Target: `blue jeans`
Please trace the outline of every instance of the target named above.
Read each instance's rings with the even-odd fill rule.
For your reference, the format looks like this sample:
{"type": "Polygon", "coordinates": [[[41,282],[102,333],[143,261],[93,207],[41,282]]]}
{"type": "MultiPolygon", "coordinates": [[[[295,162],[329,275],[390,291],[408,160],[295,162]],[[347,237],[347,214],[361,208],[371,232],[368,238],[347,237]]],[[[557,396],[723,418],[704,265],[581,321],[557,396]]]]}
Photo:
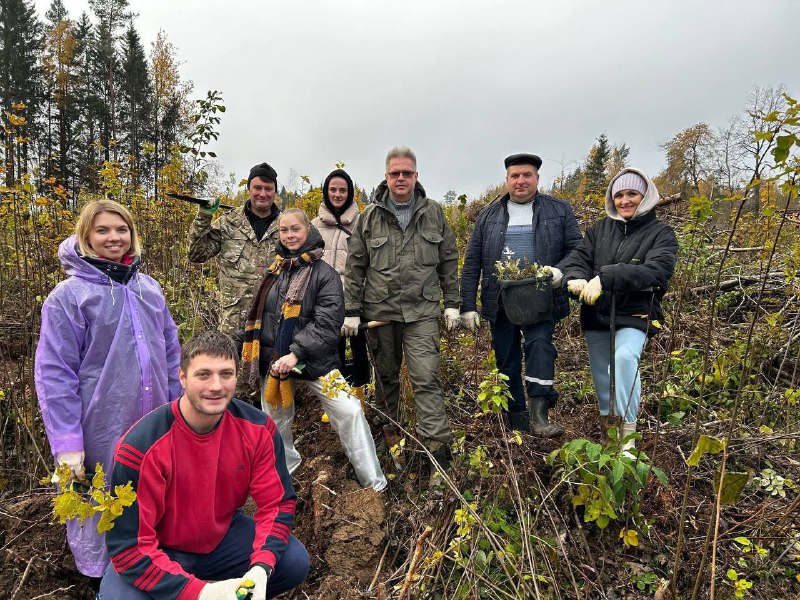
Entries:
{"type": "MultiPolygon", "coordinates": [[[[239,510],[233,519],[229,531],[215,549],[207,554],[196,554],[165,549],[166,554],[186,571],[203,580],[216,581],[241,577],[250,569],[250,561],[255,533],[255,521],[239,510]]],[[[268,582],[267,597],[271,598],[298,585],[303,582],[309,570],[310,562],[309,556],[303,544],[290,534],[288,546],[278,562],[268,582]]],[[[152,596],[135,588],[120,577],[110,563],[103,576],[97,600],[150,600],[152,596]]]]}
{"type": "Polygon", "coordinates": [[[497,367],[501,372],[509,377],[508,383],[512,399],[509,404],[509,413],[526,411],[525,390],[529,397],[538,396],[547,396],[550,400],[550,407],[554,406],[557,393],[553,390],[554,366],[557,352],[552,340],[555,323],[552,319],[532,325],[522,326],[512,324],[508,319],[501,305],[491,326],[492,344],[496,354],[497,367]],[[523,392],[522,359],[523,347],[525,359],[525,376],[526,388],[523,392]]]}
{"type": "MultiPolygon", "coordinates": [[[[614,414],[623,418],[626,423],[632,423],[636,421],[640,402],[641,388],[639,373],[639,361],[647,339],[646,333],[634,328],[623,328],[616,330],[615,341],[615,391],[614,414]]],[[[590,330],[585,332],[593,381],[599,404],[600,415],[608,415],[610,411],[610,331],[590,330]]]]}

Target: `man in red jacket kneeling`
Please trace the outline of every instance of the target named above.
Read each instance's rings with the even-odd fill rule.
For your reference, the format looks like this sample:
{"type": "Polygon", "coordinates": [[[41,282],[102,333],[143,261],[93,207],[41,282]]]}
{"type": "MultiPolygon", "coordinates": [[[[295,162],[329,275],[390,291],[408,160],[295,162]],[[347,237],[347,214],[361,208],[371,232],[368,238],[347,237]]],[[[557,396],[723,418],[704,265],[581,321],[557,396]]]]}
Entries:
{"type": "Polygon", "coordinates": [[[138,499],[123,512],[106,536],[111,562],[103,577],[98,596],[100,600],[233,600],[246,579],[253,583],[251,600],[265,600],[302,583],[309,569],[309,556],[303,544],[290,533],[294,526],[296,496],[285,462],[283,444],[273,421],[263,412],[233,397],[237,379],[238,355],[230,337],[217,332],[203,332],[182,347],[179,377],[185,391],[182,397],[149,413],[132,426],[117,444],[111,486],[132,482],[138,499]],[[250,495],[258,507],[253,518],[246,516],[241,508],[250,495]]]}

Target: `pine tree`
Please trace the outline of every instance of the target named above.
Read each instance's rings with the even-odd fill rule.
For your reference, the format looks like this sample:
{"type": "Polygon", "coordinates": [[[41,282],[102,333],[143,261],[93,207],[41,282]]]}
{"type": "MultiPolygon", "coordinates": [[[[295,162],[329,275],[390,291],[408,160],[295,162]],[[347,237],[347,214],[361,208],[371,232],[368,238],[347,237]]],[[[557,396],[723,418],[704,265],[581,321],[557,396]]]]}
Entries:
{"type": "Polygon", "coordinates": [[[585,184],[584,188],[586,194],[604,194],[608,182],[607,163],[610,153],[608,137],[604,134],[597,138],[597,143],[591,149],[585,163],[583,170],[585,184]]]}
{"type": "Polygon", "coordinates": [[[11,114],[22,114],[27,121],[23,136],[16,127],[4,128],[0,132],[2,137],[6,184],[11,186],[22,174],[27,173],[30,159],[30,139],[36,139],[38,132],[36,120],[42,99],[41,70],[37,60],[41,42],[41,25],[35,13],[33,5],[26,0],[0,0],[0,109],[4,116],[11,114]],[[24,103],[25,109],[14,108],[24,103]]]}
{"type": "Polygon", "coordinates": [[[76,57],[76,50],[78,43],[74,35],[72,22],[68,18],[67,13],[61,0],[54,0],[46,14],[48,22],[42,61],[47,103],[47,149],[42,153],[45,175],[54,177],[65,186],[70,187],[71,172],[74,166],[72,151],[74,140],[74,130],[78,115],[75,99],[75,88],[77,84],[76,57]]]}
{"type": "Polygon", "coordinates": [[[117,110],[117,102],[120,84],[119,78],[120,56],[117,46],[119,32],[130,22],[134,15],[128,11],[128,0],[89,0],[90,5],[98,21],[93,61],[101,91],[102,102],[100,113],[100,123],[99,138],[104,150],[105,160],[117,159],[117,110]]]}
{"type": "Polygon", "coordinates": [[[99,160],[99,155],[97,146],[100,115],[102,108],[102,101],[98,93],[99,85],[96,79],[96,72],[94,68],[93,49],[95,45],[95,31],[85,11],[73,26],[73,34],[76,41],[75,58],[76,77],[75,102],[78,115],[75,131],[74,147],[75,175],[74,187],[84,187],[89,191],[97,191],[96,173],[99,160]]]}
{"type": "Polygon", "coordinates": [[[141,180],[146,180],[146,167],[142,150],[144,142],[153,140],[150,129],[153,100],[152,83],[144,51],[138,34],[131,23],[126,31],[123,49],[122,78],[120,101],[120,141],[123,150],[131,159],[132,185],[137,186],[141,180]]]}

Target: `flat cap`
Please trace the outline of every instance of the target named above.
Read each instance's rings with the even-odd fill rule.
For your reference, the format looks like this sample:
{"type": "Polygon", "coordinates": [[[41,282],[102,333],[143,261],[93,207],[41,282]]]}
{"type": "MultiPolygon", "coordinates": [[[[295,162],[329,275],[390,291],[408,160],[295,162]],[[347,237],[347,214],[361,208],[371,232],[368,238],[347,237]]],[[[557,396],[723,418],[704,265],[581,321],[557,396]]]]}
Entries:
{"type": "Polygon", "coordinates": [[[542,163],[542,159],[537,155],[525,153],[521,153],[508,156],[504,161],[504,164],[506,169],[513,165],[528,164],[533,165],[538,171],[541,167],[542,163]]]}

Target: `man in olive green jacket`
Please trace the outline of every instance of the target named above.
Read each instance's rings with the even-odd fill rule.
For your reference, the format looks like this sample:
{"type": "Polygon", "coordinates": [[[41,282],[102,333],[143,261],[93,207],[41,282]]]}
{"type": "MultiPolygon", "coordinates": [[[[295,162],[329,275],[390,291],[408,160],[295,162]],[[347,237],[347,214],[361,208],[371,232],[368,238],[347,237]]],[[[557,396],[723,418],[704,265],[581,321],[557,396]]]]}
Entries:
{"type": "Polygon", "coordinates": [[[439,378],[439,334],[440,299],[444,297],[446,328],[453,329],[459,323],[458,259],[455,236],[445,219],[441,206],[426,197],[424,189],[417,181],[416,158],[411,149],[400,147],[390,150],[386,160],[386,178],[377,188],[373,202],[365,208],[349,241],[345,277],[345,314],[344,335],[354,335],[362,318],[390,322],[370,331],[370,343],[373,349],[380,383],[378,391],[384,395],[392,418],[399,421],[399,374],[404,354],[410,377],[416,406],[416,431],[442,467],[448,468],[447,449],[451,436],[439,378]]]}
{"type": "Polygon", "coordinates": [[[188,257],[191,262],[202,263],[219,254],[219,286],[221,311],[219,329],[222,333],[231,334],[242,328],[256,287],[274,259],[278,237],[276,218],[280,210],[274,202],[277,186],[277,175],[274,169],[265,162],[252,168],[248,177],[247,190],[249,198],[243,206],[229,211],[212,222],[213,213],[218,209],[219,200],[205,207],[200,207],[196,217],[190,226],[188,257]]]}

